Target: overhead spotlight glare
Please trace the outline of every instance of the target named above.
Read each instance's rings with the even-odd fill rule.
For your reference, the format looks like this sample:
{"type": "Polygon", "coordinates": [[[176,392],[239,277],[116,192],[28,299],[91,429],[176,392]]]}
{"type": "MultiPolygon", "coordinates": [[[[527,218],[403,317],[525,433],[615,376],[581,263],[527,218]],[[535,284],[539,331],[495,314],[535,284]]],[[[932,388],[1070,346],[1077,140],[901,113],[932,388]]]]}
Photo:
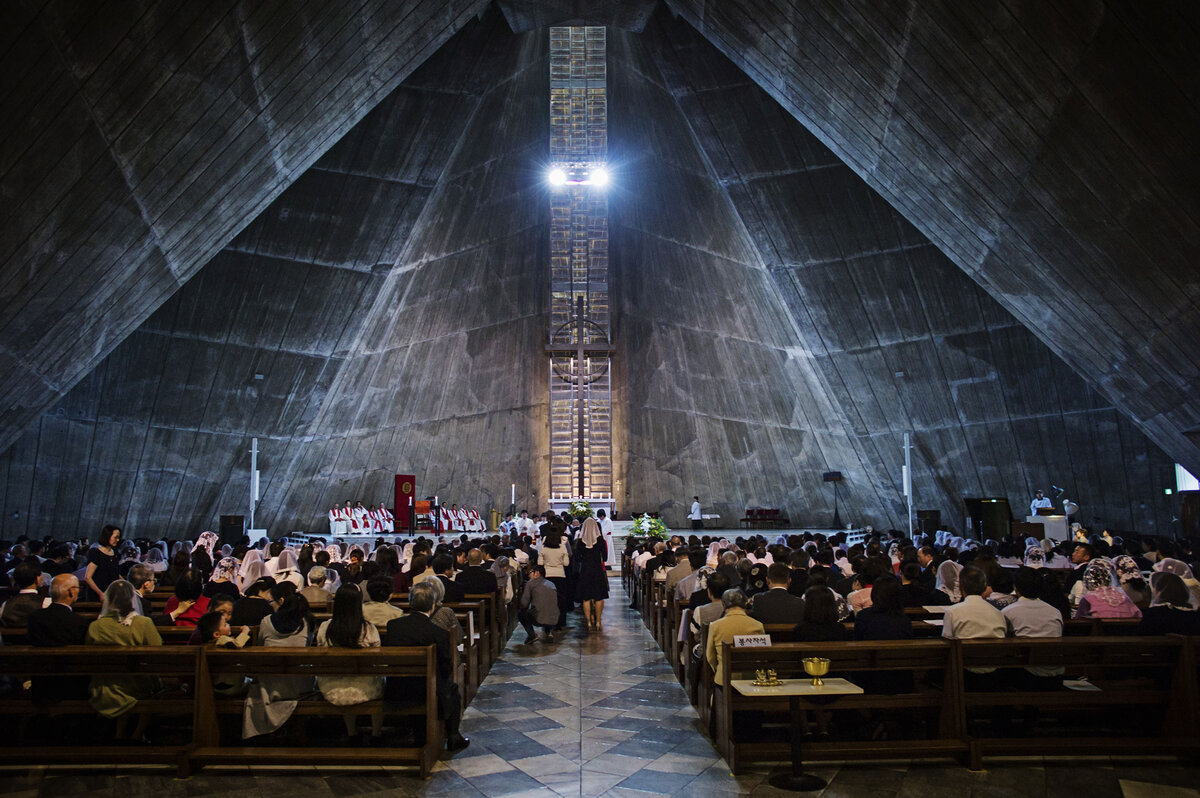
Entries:
{"type": "Polygon", "coordinates": [[[595,186],[600,187],[604,187],[608,185],[610,177],[608,171],[603,167],[597,167],[590,173],[590,183],[595,186]]]}
{"type": "Polygon", "coordinates": [[[553,186],[562,186],[566,184],[567,180],[567,174],[565,170],[561,168],[552,168],[547,175],[548,182],[553,186]]]}

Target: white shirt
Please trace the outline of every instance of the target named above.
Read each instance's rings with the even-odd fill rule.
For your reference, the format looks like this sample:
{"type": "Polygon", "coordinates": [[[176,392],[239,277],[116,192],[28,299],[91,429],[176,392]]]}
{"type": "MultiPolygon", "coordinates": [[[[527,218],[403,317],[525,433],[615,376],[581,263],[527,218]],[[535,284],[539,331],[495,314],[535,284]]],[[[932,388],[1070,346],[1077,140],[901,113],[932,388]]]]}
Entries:
{"type": "MultiPolygon", "coordinates": [[[[1007,624],[1003,615],[982,597],[977,595],[969,595],[961,603],[948,607],[943,616],[943,637],[951,639],[1002,638],[1007,637],[1007,624]]],[[[972,672],[982,674],[994,672],[997,668],[967,668],[972,672]]]]}
{"type": "Polygon", "coordinates": [[[688,518],[691,520],[702,520],[701,506],[699,501],[694,501],[691,506],[688,518]]]}
{"type": "Polygon", "coordinates": [[[1040,499],[1036,498],[1031,501],[1030,508],[1030,515],[1037,515],[1037,509],[1042,508],[1048,508],[1053,506],[1051,499],[1044,497],[1040,499]]]}
{"type": "MultiPolygon", "coordinates": [[[[1052,606],[1041,600],[1022,597],[1000,611],[1014,637],[1023,638],[1032,638],[1043,637],[1054,638],[1062,636],[1063,622],[1061,613],[1052,606]]],[[[1064,667],[1053,667],[1035,666],[1026,668],[1031,674],[1041,676],[1055,676],[1064,674],[1064,667]]]]}

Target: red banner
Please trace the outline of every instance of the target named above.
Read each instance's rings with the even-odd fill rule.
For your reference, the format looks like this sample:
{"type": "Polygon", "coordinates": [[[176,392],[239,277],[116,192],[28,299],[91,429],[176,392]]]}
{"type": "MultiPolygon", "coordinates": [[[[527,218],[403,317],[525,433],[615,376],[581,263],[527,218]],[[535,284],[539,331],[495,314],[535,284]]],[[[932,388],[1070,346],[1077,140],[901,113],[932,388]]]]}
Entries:
{"type": "Polygon", "coordinates": [[[394,512],[396,533],[405,533],[412,529],[414,520],[413,516],[415,496],[415,475],[395,475],[395,505],[394,512]]]}

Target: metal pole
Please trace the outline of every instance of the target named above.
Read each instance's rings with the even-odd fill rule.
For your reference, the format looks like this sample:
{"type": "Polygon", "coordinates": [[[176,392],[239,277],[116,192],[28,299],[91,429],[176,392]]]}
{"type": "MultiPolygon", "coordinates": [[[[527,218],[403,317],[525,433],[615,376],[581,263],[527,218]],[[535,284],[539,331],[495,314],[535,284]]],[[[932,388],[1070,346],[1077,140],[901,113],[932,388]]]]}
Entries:
{"type": "Polygon", "coordinates": [[[905,457],[904,472],[904,491],[907,502],[908,525],[909,539],[913,539],[912,479],[911,462],[911,438],[910,433],[904,433],[904,453],[905,457]]]}
{"type": "Polygon", "coordinates": [[[251,479],[250,492],[249,521],[249,529],[255,529],[255,507],[258,496],[258,480],[257,457],[258,451],[257,442],[257,438],[252,438],[251,459],[250,475],[251,479]]]}

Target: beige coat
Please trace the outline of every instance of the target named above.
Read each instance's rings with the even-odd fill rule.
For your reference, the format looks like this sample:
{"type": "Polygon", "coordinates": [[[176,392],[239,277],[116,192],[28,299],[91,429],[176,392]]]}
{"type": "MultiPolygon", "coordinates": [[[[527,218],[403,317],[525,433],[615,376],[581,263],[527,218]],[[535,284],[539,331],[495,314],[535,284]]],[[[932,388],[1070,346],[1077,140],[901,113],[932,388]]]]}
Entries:
{"type": "Polygon", "coordinates": [[[706,659],[715,671],[715,684],[723,685],[722,662],[722,643],[732,643],[735,635],[763,634],[765,630],[763,624],[749,616],[742,607],[731,607],[726,609],[724,617],[712,622],[708,627],[706,651],[706,659]]]}

